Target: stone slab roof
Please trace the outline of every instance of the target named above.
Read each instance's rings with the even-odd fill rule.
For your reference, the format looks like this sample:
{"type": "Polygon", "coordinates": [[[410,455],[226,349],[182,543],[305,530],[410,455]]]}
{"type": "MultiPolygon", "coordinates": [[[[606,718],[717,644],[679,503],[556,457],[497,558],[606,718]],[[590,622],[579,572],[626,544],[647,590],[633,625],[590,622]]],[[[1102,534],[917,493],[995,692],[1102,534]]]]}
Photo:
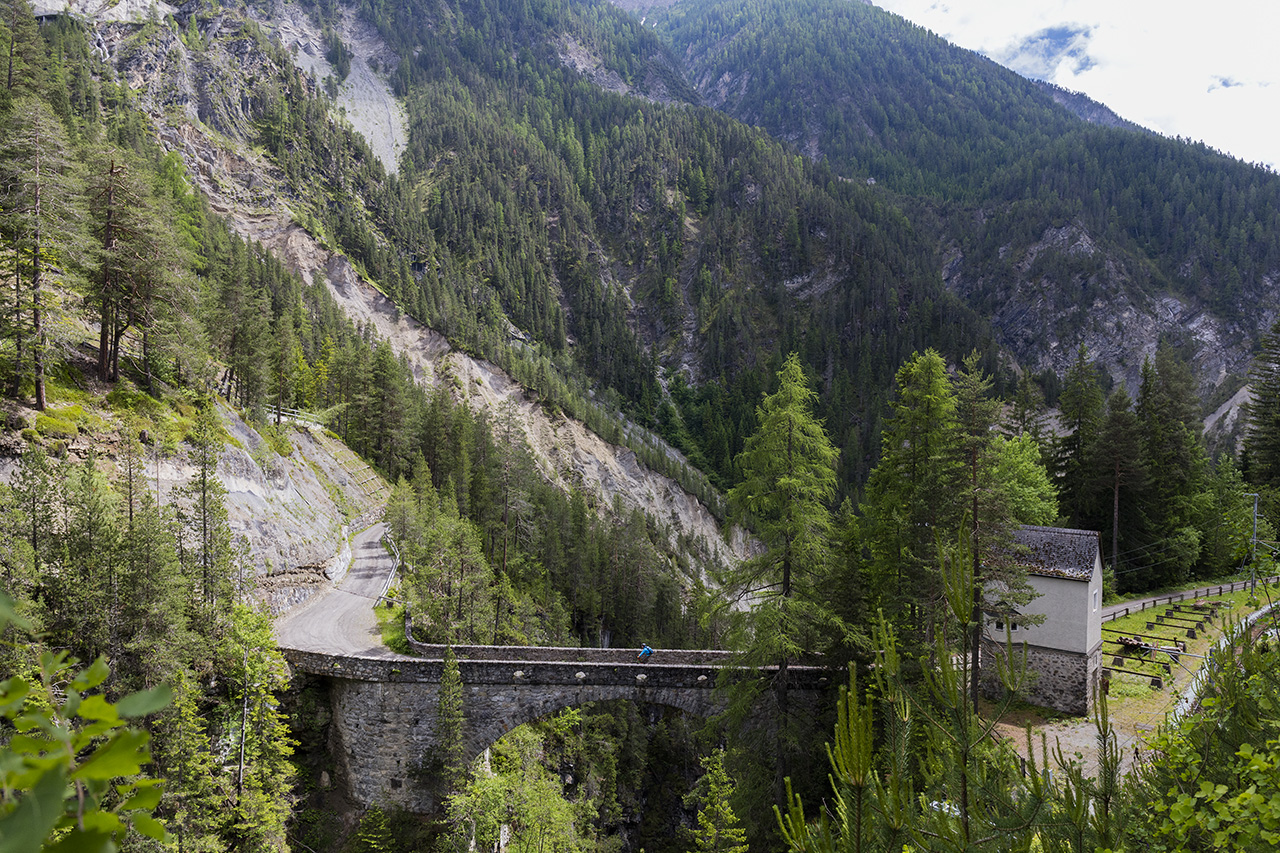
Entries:
{"type": "Polygon", "coordinates": [[[1099,534],[1095,531],[1026,525],[1019,528],[1014,537],[1017,548],[1014,559],[1032,575],[1087,581],[1091,580],[1099,550],[1099,534]]]}

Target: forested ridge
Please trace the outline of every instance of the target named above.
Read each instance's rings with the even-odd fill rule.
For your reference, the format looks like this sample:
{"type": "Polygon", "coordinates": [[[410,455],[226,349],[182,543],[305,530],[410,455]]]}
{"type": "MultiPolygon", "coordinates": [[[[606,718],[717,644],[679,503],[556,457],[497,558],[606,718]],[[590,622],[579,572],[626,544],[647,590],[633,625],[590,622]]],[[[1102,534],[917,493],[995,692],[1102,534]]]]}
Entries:
{"type": "MultiPolygon", "coordinates": [[[[1018,524],[1065,524],[1100,530],[1112,588],[1133,592],[1226,576],[1250,558],[1251,487],[1269,516],[1276,505],[1269,396],[1258,397],[1243,458],[1211,457],[1200,430],[1202,394],[1185,337],[1165,340],[1140,362],[1132,389],[1084,345],[1059,373],[1030,357],[1019,376],[981,312],[995,290],[965,302],[943,285],[940,244],[958,245],[969,275],[1000,282],[1025,272],[1004,256],[1052,228],[1077,227],[1119,254],[1038,253],[1032,275],[1100,297],[1115,290],[1103,270],[1200,299],[1229,318],[1274,268],[1274,175],[1193,146],[1081,124],[1012,77],[870,7],[674,7],[653,29],[604,4],[532,0],[364,3],[360,10],[402,59],[385,71],[408,111],[410,143],[393,176],[333,108],[331,95],[356,58],[337,35],[334,4],[312,4],[335,78],[314,80],[236,6],[200,5],[103,33],[63,15],[37,24],[22,0],[9,0],[0,18],[8,71],[0,95],[0,374],[13,472],[0,494],[5,635],[0,735],[20,755],[27,720],[74,711],[80,693],[102,692],[69,729],[118,734],[135,751],[112,766],[133,775],[150,733],[150,774],[168,781],[129,800],[93,787],[91,823],[62,783],[88,772],[69,756],[66,777],[1,768],[0,821],[27,820],[22,791],[61,807],[63,827],[132,849],[467,849],[508,831],[519,849],[739,850],[788,844],[793,849],[1056,849],[1175,845],[1202,816],[1168,791],[1194,750],[1179,740],[1141,785],[1120,789],[1115,765],[1055,785],[988,740],[952,656],[974,654],[973,626],[1035,604],[999,554],[1018,524]],[[217,467],[220,404],[233,405],[278,454],[291,449],[274,407],[311,410],[392,484],[386,517],[408,560],[398,593],[422,638],[440,642],[731,648],[774,673],[729,691],[730,711],[712,727],[631,705],[573,709],[497,745],[488,773],[451,765],[449,754],[418,756],[415,784],[434,785],[444,806],[436,824],[375,807],[343,825],[319,779],[328,771],[322,694],[289,693],[242,545],[230,535],[217,467]],[[155,128],[159,121],[198,124],[221,144],[269,164],[239,203],[269,205],[277,189],[301,224],[409,313],[465,351],[501,365],[554,415],[577,416],[617,443],[652,429],[684,454],[651,448],[648,457],[759,539],[752,559],[718,572],[668,523],[548,482],[510,413],[471,409],[453,376],[425,389],[389,342],[342,314],[322,279],[308,285],[259,244],[239,237],[197,190],[208,162],[155,128]],[[840,702],[832,793],[826,787],[828,719],[801,709],[787,684],[791,665],[847,663],[875,684],[864,710],[855,681],[840,702]],[[149,490],[144,454],[189,459],[197,475],[161,504],[149,490]],[[697,105],[749,55],[757,69],[735,99],[697,105]],[[865,822],[815,829],[816,806],[857,800],[865,822]],[[622,84],[606,92],[560,58],[581,49],[622,84]],[[965,603],[988,580],[1008,590],[987,612],[965,603]],[[92,454],[70,450],[85,433],[108,437],[92,454]],[[1167,820],[1142,811],[1162,797],[1177,801],[1167,820]]],[[[1255,694],[1269,659],[1262,648],[1216,690],[1255,694]]],[[[1275,340],[1268,338],[1254,381],[1274,383],[1275,340]]],[[[1234,733],[1203,754],[1240,757],[1234,733]]],[[[1247,769],[1266,791],[1271,754],[1247,769]]],[[[1268,815],[1248,843],[1270,843],[1268,815]]]]}
{"type": "MultiPolygon", "coordinates": [[[[703,96],[735,117],[761,126],[850,179],[868,180],[922,201],[940,215],[935,238],[959,252],[948,280],[984,315],[996,318],[999,341],[1034,371],[1049,366],[1062,373],[1076,344],[1083,340],[1096,350],[1101,332],[1090,303],[1137,292],[1136,304],[1163,290],[1213,313],[1254,342],[1264,330],[1249,318],[1256,303],[1272,304],[1270,283],[1280,262],[1276,214],[1280,177],[1190,141],[1165,139],[1149,132],[1087,124],[1062,109],[1030,81],[871,4],[819,1],[797,3],[754,0],[750,2],[686,2],[649,14],[689,64],[691,78],[703,96]],[[1030,285],[1072,295],[1058,304],[1056,321],[1036,321],[1024,309],[1001,316],[1002,304],[1023,302],[1018,290],[1030,285]],[[1036,244],[1064,226],[1075,229],[1101,248],[1054,245],[1044,252],[1036,244]],[[1069,343],[1054,360],[1046,355],[1041,342],[1050,335],[1069,343]]],[[[1110,373],[1136,380],[1140,360],[1107,355],[1110,373]]]]}

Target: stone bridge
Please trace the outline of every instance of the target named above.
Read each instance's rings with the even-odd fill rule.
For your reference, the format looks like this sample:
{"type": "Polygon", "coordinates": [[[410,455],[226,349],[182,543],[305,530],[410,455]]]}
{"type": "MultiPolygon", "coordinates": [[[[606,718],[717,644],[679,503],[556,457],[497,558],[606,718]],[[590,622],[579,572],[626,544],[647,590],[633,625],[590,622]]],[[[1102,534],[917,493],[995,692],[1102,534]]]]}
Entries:
{"type": "MultiPolygon", "coordinates": [[[[620,699],[675,708],[687,714],[709,716],[723,709],[722,699],[713,690],[722,671],[730,664],[729,652],[658,650],[647,663],[637,662],[635,650],[523,647],[477,647],[455,646],[463,688],[465,759],[472,760],[509,730],[571,707],[597,701],[620,699]]],[[[444,647],[414,644],[421,657],[339,654],[281,649],[293,669],[327,681],[333,717],[329,736],[340,782],[357,802],[397,804],[417,813],[432,810],[432,793],[415,777],[414,769],[433,755],[437,725],[438,687],[443,668],[444,647]]],[[[798,702],[820,703],[836,678],[825,668],[791,667],[788,675],[798,702]]]]}

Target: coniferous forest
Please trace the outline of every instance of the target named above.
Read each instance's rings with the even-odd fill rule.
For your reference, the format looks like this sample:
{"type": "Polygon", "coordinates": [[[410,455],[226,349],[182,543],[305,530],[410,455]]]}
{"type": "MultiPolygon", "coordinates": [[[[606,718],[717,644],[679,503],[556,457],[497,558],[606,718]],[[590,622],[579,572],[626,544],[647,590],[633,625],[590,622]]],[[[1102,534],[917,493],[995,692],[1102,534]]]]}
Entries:
{"type": "Polygon", "coordinates": [[[1037,612],[1020,571],[1002,561],[1019,524],[1098,530],[1109,597],[1273,573],[1269,547],[1280,506],[1280,333],[1251,326],[1275,306],[1268,288],[1280,270],[1280,176],[1194,144],[1079,121],[1027,81],[870,5],[817,0],[686,0],[640,18],[588,0],[304,0],[331,75],[309,74],[270,29],[275,4],[198,1],[122,23],[34,12],[26,0],[0,0],[0,456],[0,850],[517,850],[726,851],[1272,849],[1279,831],[1273,644],[1241,632],[1204,690],[1200,711],[1153,734],[1146,764],[1129,774],[1102,704],[1096,760],[1088,766],[1038,744],[1028,765],[991,727],[1016,701],[979,702],[968,681],[977,627],[1002,615],[979,591],[998,583],[1006,606],[1037,612]],[[414,782],[434,791],[433,815],[350,801],[332,787],[324,681],[291,677],[255,588],[257,562],[231,528],[219,459],[241,417],[278,456],[292,452],[281,409],[308,412],[378,473],[389,494],[382,515],[404,563],[390,623],[434,644],[730,649],[745,673],[719,687],[726,711],[710,721],[624,700],[572,708],[511,732],[475,767],[460,763],[463,691],[451,653],[445,658],[440,753],[414,757],[414,782]],[[516,407],[483,408],[447,370],[427,381],[371,321],[347,316],[324,274],[294,268],[244,224],[281,214],[456,351],[497,366],[555,423],[580,423],[700,500],[747,556],[726,564],[668,518],[609,501],[530,444],[516,407]],[[344,116],[336,95],[360,57],[340,34],[353,10],[398,59],[377,68],[404,109],[408,143],[392,171],[344,116]],[[1116,354],[1094,306],[1174,298],[1227,329],[1220,353],[1186,329],[1163,329],[1116,354]],[[796,693],[792,668],[825,665],[841,688],[816,712],[796,693]],[[1248,381],[1237,431],[1209,442],[1204,417],[1248,381]],[[147,464],[180,459],[192,476],[162,497],[147,464]],[[1042,295],[1043,316],[1009,318],[1029,288],[1042,295]],[[222,187],[214,164],[254,176],[222,187]]]}

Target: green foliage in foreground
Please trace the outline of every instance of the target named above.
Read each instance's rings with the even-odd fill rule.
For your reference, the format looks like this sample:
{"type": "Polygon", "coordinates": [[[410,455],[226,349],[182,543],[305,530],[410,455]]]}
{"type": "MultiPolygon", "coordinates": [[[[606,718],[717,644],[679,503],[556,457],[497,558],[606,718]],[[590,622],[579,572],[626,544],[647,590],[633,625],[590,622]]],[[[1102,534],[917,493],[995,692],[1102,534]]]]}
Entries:
{"type": "MultiPolygon", "coordinates": [[[[172,693],[166,686],[135,692],[112,703],[102,688],[111,671],[103,657],[82,670],[65,652],[44,652],[34,677],[15,675],[0,683],[0,717],[12,730],[0,751],[0,852],[17,853],[47,849],[58,851],[115,851],[131,829],[159,842],[166,840],[165,827],[151,816],[162,795],[161,781],[142,775],[142,768],[151,762],[148,733],[128,723],[158,711],[170,702],[172,693]]],[[[12,601],[0,591],[0,633],[14,617],[12,601]]]]}
{"type": "Polygon", "coordinates": [[[1129,831],[1133,849],[1156,851],[1236,850],[1245,851],[1274,850],[1280,838],[1280,652],[1270,626],[1264,631],[1238,624],[1228,631],[1228,640],[1210,655],[1200,711],[1179,722],[1171,722],[1149,741],[1153,759],[1141,765],[1136,781],[1126,792],[1133,806],[1129,831]]]}

